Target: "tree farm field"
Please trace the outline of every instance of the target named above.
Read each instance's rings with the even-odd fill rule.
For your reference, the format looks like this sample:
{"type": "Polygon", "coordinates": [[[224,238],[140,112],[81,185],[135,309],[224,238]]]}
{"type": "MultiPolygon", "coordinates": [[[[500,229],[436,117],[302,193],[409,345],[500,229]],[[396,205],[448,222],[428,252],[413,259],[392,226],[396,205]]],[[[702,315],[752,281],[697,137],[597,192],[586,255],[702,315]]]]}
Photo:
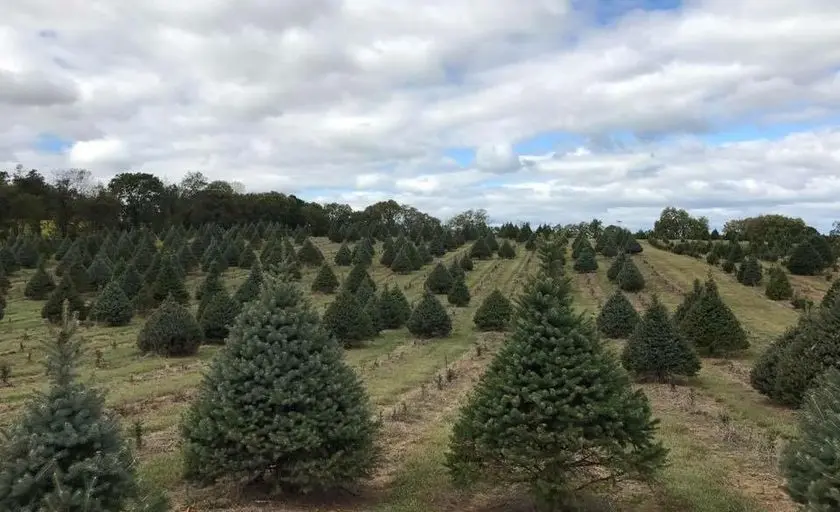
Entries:
{"type": "MultiPolygon", "coordinates": [[[[345,358],[361,377],[383,423],[383,462],[373,479],[358,490],[315,500],[271,498],[240,490],[231,483],[201,489],[182,482],[178,423],[218,346],[202,346],[195,357],[175,358],[141,355],[135,343],[144,318],[136,316],[128,326],[112,328],[88,325],[79,330],[86,349],[82,378],[107,392],[107,405],[120,416],[127,439],[135,440],[134,425],[142,425],[142,442],[137,446],[141,474],[170,493],[177,510],[472,511],[530,510],[524,497],[514,490],[495,488],[455,490],[442,463],[452,424],[459,407],[504,340],[504,333],[483,333],[473,329],[472,316],[485,297],[495,289],[512,298],[539,266],[537,256],[519,244],[514,259],[474,260],[475,267],[466,277],[472,300],[467,308],[446,307],[454,323],[450,337],[420,341],[403,329],[386,331],[360,348],[346,349],[345,358]]],[[[672,311],[696,278],[704,280],[711,271],[723,297],[748,332],[752,348],[738,360],[704,358],[701,372],[684,386],[640,384],[660,422],[658,434],[670,451],[666,469],[652,485],[622,484],[617,493],[603,493],[591,505],[591,510],[680,511],[785,511],[797,509],[784,490],[776,462],[782,445],[796,432],[795,413],[773,405],[749,386],[749,371],[753,362],[770,341],[798,319],[796,310],[765,298],[761,290],[742,286],[732,277],[702,261],[664,251],[642,242],[643,252],[632,257],[647,281],[643,291],[627,295],[636,309],[642,310],[655,295],[672,311]]],[[[43,302],[24,299],[23,289],[33,269],[12,274],[6,316],[0,327],[0,358],[11,365],[10,386],[0,386],[0,425],[10,423],[25,400],[44,386],[41,341],[53,335],[39,315],[43,302]]],[[[596,273],[576,274],[569,258],[567,273],[573,281],[576,306],[581,313],[594,316],[615,287],[606,276],[609,259],[599,255],[596,273]]],[[[380,290],[385,284],[398,285],[412,304],[421,297],[424,282],[434,263],[410,274],[396,274],[379,263],[376,257],[369,271],[380,290]]],[[[320,312],[334,296],[308,292],[318,267],[303,267],[300,285],[320,312]]],[[[817,297],[828,286],[819,278],[796,277],[792,286],[817,297]]],[[[231,293],[247,278],[248,269],[225,270],[224,283],[231,293]]],[[[312,239],[331,263],[339,245],[320,238],[312,239]]],[[[192,296],[205,275],[197,271],[186,278],[192,296]]],[[[470,248],[468,244],[438,259],[447,264],[470,248]]],[[[333,267],[342,281],[351,267],[333,267]]],[[[619,349],[624,340],[606,340],[612,348],[619,349]]]]}

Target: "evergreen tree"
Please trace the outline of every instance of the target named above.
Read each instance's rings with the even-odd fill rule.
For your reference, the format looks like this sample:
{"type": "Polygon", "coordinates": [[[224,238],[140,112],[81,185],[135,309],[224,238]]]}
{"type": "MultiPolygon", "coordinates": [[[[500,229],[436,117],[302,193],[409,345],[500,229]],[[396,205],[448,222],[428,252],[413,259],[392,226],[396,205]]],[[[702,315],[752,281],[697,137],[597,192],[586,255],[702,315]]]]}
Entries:
{"type": "Polygon", "coordinates": [[[378,457],[375,441],[379,425],[372,420],[373,411],[361,380],[345,362],[339,346],[320,324],[317,315],[293,284],[271,280],[257,299],[246,305],[230,332],[227,343],[215,358],[200,387],[198,397],[187,412],[181,428],[184,445],[184,466],[187,479],[211,482],[223,476],[252,481],[268,478],[283,489],[302,492],[346,486],[372,474],[378,457]]]}
{"type": "Polygon", "coordinates": [[[598,265],[593,249],[587,247],[580,251],[577,259],[575,259],[573,267],[576,272],[583,273],[593,273],[597,271],[598,265]]]}
{"type": "Polygon", "coordinates": [[[605,234],[601,236],[604,238],[603,245],[600,252],[603,256],[612,258],[617,256],[619,252],[616,242],[615,237],[608,234],[605,234]]]}
{"type": "Polygon", "coordinates": [[[673,323],[665,307],[655,295],[653,300],[646,310],[641,320],[625,345],[622,355],[622,363],[627,370],[638,378],[655,380],[663,382],[675,376],[694,376],[699,372],[701,364],[699,358],[691,345],[681,336],[673,323]]]}
{"type": "Polygon", "coordinates": [[[453,282],[453,278],[445,266],[439,262],[429,274],[425,282],[425,287],[433,293],[438,294],[446,294],[451,289],[453,282]]]}
{"type": "Polygon", "coordinates": [[[829,307],[834,301],[837,296],[840,295],[840,279],[835,279],[823,297],[820,306],[824,308],[829,307]]]}
{"type": "Polygon", "coordinates": [[[794,275],[816,275],[823,267],[823,258],[810,242],[806,241],[797,245],[792,251],[787,263],[788,270],[794,275]]]}
{"type": "Polygon", "coordinates": [[[329,294],[334,293],[340,284],[334,272],[328,263],[324,262],[321,266],[318,273],[312,283],[311,290],[314,292],[329,294]]]}
{"type": "Polygon", "coordinates": [[[129,262],[125,270],[120,278],[119,282],[126,296],[132,299],[137,296],[143,286],[143,280],[141,276],[137,271],[133,262],[129,262]]]}
{"type": "Polygon", "coordinates": [[[168,297],[148,318],[138,334],[137,345],[140,351],[144,353],[152,352],[164,356],[188,356],[196,354],[203,337],[201,328],[193,315],[187,308],[172,297],[168,297]]]}
{"type": "Polygon", "coordinates": [[[472,258],[479,259],[479,260],[488,259],[492,257],[492,252],[490,248],[487,244],[486,239],[479,239],[474,242],[471,247],[468,255],[472,258]]]}
{"type": "Polygon", "coordinates": [[[362,341],[371,339],[374,335],[374,327],[371,319],[357,299],[355,293],[345,288],[340,291],[333,302],[327,308],[323,317],[323,325],[334,337],[346,347],[355,347],[360,345],[362,341]]]}
{"type": "Polygon", "coordinates": [[[380,324],[383,329],[397,329],[404,326],[411,314],[411,306],[402,291],[398,285],[391,287],[385,286],[379,298],[379,312],[380,324]]]}
{"type": "Polygon", "coordinates": [[[397,254],[397,249],[393,241],[389,238],[384,242],[383,246],[383,250],[379,260],[382,265],[390,268],[397,254]]]}
{"type": "Polygon", "coordinates": [[[591,322],[573,312],[568,279],[559,280],[543,275],[529,281],[518,302],[516,329],[480,380],[455,423],[445,463],[457,484],[483,480],[495,483],[518,483],[528,485],[540,504],[552,510],[558,509],[571,490],[605,478],[647,478],[664,465],[667,451],[654,437],[657,423],[651,416],[650,406],[642,390],[633,390],[627,374],[613,355],[603,347],[591,322]],[[586,459],[585,468],[578,463],[586,459]]]}
{"type": "Polygon", "coordinates": [[[259,263],[255,263],[251,268],[248,276],[244,282],[238,288],[233,297],[234,300],[241,310],[241,305],[254,299],[259,295],[260,288],[263,282],[263,274],[261,266],[259,263]]]}
{"type": "Polygon", "coordinates": [[[49,387],[46,393],[39,394],[26,405],[20,418],[7,433],[7,437],[0,447],[0,509],[11,511],[32,511],[51,510],[71,512],[122,510],[137,493],[133,459],[121,436],[118,420],[106,412],[103,394],[78,381],[78,365],[81,353],[81,345],[75,335],[77,321],[65,312],[57,339],[46,346],[49,387]]]}
{"type": "Polygon", "coordinates": [[[365,305],[372,296],[375,296],[376,292],[372,286],[370,281],[363,280],[360,284],[355,293],[355,295],[360,305],[365,305]]]}
{"type": "Polygon", "coordinates": [[[16,252],[16,258],[21,267],[30,269],[36,267],[40,258],[40,256],[37,243],[31,239],[25,239],[19,246],[16,252]]]}
{"type": "Polygon", "coordinates": [[[444,337],[449,336],[452,330],[452,322],[445,308],[434,294],[427,290],[413,311],[407,322],[407,327],[410,333],[418,337],[423,338],[444,337]]]}
{"type": "Polygon", "coordinates": [[[500,246],[493,233],[489,232],[485,235],[484,240],[491,253],[499,250],[500,246]]]}
{"type": "Polygon", "coordinates": [[[390,269],[395,272],[401,274],[405,274],[409,273],[414,269],[413,264],[409,255],[409,251],[406,244],[400,249],[390,265],[390,269]]]}
{"type": "Polygon", "coordinates": [[[683,300],[677,307],[673,314],[672,319],[675,325],[679,327],[683,320],[690,310],[693,305],[699,300],[703,293],[703,284],[699,279],[695,279],[693,282],[692,290],[684,294],[683,300]]]}
{"type": "Polygon", "coordinates": [[[793,290],[787,276],[786,272],[781,267],[773,267],[768,271],[769,276],[766,288],[765,289],[765,295],[770,299],[775,301],[782,300],[790,300],[793,296],[793,290]]]}
{"type": "Polygon", "coordinates": [[[742,284],[746,286],[758,286],[761,282],[763,275],[761,264],[759,262],[755,257],[750,256],[745,258],[739,267],[735,278],[742,284]]]}
{"type": "Polygon", "coordinates": [[[342,243],[337,252],[334,258],[334,261],[337,266],[350,266],[352,263],[352,254],[346,243],[342,243]]]}
{"type": "Polygon", "coordinates": [[[715,356],[727,355],[735,351],[740,351],[749,348],[750,344],[742,327],[736,316],[720,297],[716,283],[710,278],[706,283],[702,293],[696,303],[693,304],[678,327],[682,335],[695,346],[700,353],[715,356]]]}
{"type": "Polygon", "coordinates": [[[623,267],[625,262],[629,258],[625,252],[620,252],[617,257],[613,259],[611,264],[607,271],[607,276],[610,281],[614,281],[617,279],[618,275],[623,267]]]}
{"type": "Polygon", "coordinates": [[[79,293],[87,293],[93,290],[87,271],[79,257],[72,259],[72,262],[69,262],[65,270],[65,274],[71,279],[76,289],[79,293]]]}
{"type": "Polygon", "coordinates": [[[238,312],[237,305],[230,296],[224,287],[211,295],[198,321],[204,335],[204,340],[209,343],[220,343],[224,341],[228,334],[238,312]]]}
{"type": "Polygon", "coordinates": [[[17,272],[20,268],[20,266],[16,256],[11,249],[7,246],[0,246],[0,265],[2,265],[5,271],[9,273],[13,273],[17,272]]]}
{"type": "Polygon", "coordinates": [[[510,300],[501,293],[499,289],[494,289],[482,302],[473,317],[473,321],[477,328],[482,331],[503,331],[509,326],[513,310],[510,300]]]}
{"type": "MultiPolygon", "coordinates": [[[[24,290],[24,296],[29,299],[34,300],[45,300],[56,287],[53,277],[46,272],[43,259],[39,264],[35,273],[28,280],[24,290]]],[[[3,293],[2,287],[0,293],[3,293]]]]}
{"type": "Polygon", "coordinates": [[[350,272],[344,280],[343,287],[354,293],[356,292],[363,281],[367,281],[373,290],[376,290],[376,286],[373,280],[369,274],[365,265],[361,264],[362,265],[357,264],[352,268],[350,272]]]}
{"type": "Polygon", "coordinates": [[[471,297],[469,289],[466,283],[465,277],[463,273],[459,273],[454,279],[447,296],[449,304],[459,307],[465,307],[469,304],[471,297]]]}
{"type": "Polygon", "coordinates": [[[780,382],[778,370],[782,357],[787,355],[790,346],[796,341],[807,321],[807,317],[803,316],[795,326],[789,328],[780,336],[773,341],[759,356],[750,372],[750,382],[753,388],[769,398],[784,403],[783,389],[779,386],[780,382]]]}
{"type": "Polygon", "coordinates": [[[419,244],[418,253],[418,258],[422,263],[422,265],[433,263],[434,259],[433,255],[429,252],[426,243],[419,244]]]}
{"type": "Polygon", "coordinates": [[[112,265],[105,255],[101,255],[96,257],[87,269],[88,282],[91,290],[102,290],[111,280],[113,273],[112,265]]]}
{"type": "Polygon", "coordinates": [[[4,266],[2,262],[0,262],[0,295],[6,292],[10,287],[10,282],[4,266]]]}
{"type": "Polygon", "coordinates": [[[781,469],[787,481],[787,492],[795,502],[805,505],[808,511],[829,511],[840,510],[840,484],[837,477],[840,472],[840,370],[830,367],[817,381],[814,389],[809,392],[804,402],[802,413],[799,418],[800,437],[786,446],[782,456],[781,469]]]}
{"type": "Polygon", "coordinates": [[[617,288],[604,304],[596,320],[597,327],[603,335],[612,338],[626,338],[632,334],[640,319],[639,315],[633,306],[624,294],[617,288]]]}
{"type": "Polygon", "coordinates": [[[241,268],[246,268],[250,269],[255,262],[257,261],[257,257],[256,253],[252,247],[248,246],[243,249],[239,256],[238,261],[238,266],[241,268]]]}
{"type": "Polygon", "coordinates": [[[465,253],[462,257],[458,260],[461,267],[464,271],[472,271],[474,268],[474,264],[470,255],[465,253]]]}
{"type": "Polygon", "coordinates": [[[180,272],[176,269],[175,264],[171,255],[167,254],[162,257],[158,273],[152,285],[153,296],[156,304],[160,304],[171,295],[173,299],[182,304],[189,304],[189,293],[186,288],[183,278],[180,272]]]}
{"type": "Polygon", "coordinates": [[[499,257],[503,259],[512,259],[516,257],[516,253],[515,250],[508,240],[504,240],[499,247],[498,252],[499,257]]]}
{"type": "Polygon", "coordinates": [[[382,325],[382,319],[380,314],[378,296],[373,292],[363,305],[363,310],[371,320],[372,330],[372,336],[378,336],[381,332],[383,328],[382,325]]]}
{"type": "Polygon", "coordinates": [[[620,271],[616,277],[616,281],[620,289],[631,293],[641,291],[645,286],[645,281],[642,274],[631,257],[628,256],[625,260],[620,271]]]}
{"type": "Polygon", "coordinates": [[[353,264],[363,264],[367,266],[371,265],[373,261],[373,252],[369,244],[360,242],[355,245],[351,255],[351,260],[353,264]]]}
{"type": "Polygon", "coordinates": [[[56,289],[52,291],[43,307],[41,311],[41,317],[53,323],[61,322],[63,313],[65,301],[68,301],[70,313],[76,313],[80,320],[85,320],[87,316],[87,308],[85,303],[77,291],[69,274],[65,274],[60,281],[56,289]]]}
{"type": "Polygon", "coordinates": [[[316,266],[321,265],[324,261],[324,256],[318,247],[308,238],[306,238],[297,254],[297,258],[300,263],[307,266],[316,266]]]}
{"type": "Polygon", "coordinates": [[[131,301],[126,295],[120,285],[116,280],[112,280],[104,288],[95,301],[91,308],[90,315],[91,319],[111,327],[121,326],[129,324],[133,315],[134,307],[131,301]]]}

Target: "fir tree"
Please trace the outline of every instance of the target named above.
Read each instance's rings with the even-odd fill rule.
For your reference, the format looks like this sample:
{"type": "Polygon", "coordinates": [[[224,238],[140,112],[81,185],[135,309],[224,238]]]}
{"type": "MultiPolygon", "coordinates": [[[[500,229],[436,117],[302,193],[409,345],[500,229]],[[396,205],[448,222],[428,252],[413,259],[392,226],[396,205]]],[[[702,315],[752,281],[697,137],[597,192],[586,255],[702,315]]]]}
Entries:
{"type": "Polygon", "coordinates": [[[471,247],[468,255],[472,258],[479,259],[479,260],[488,259],[492,257],[492,252],[485,239],[479,239],[474,242],[471,247]]]}
{"type": "Polygon", "coordinates": [[[796,326],[789,328],[780,336],[773,341],[761,354],[756,361],[750,372],[750,380],[751,386],[762,394],[774,400],[783,402],[782,391],[780,384],[778,369],[783,356],[786,356],[790,346],[796,341],[807,321],[807,317],[802,316],[796,326]]]}
{"type": "Polygon", "coordinates": [[[512,259],[516,257],[516,252],[515,250],[508,240],[504,240],[499,247],[498,252],[498,256],[503,259],[512,259]]]}
{"type": "Polygon", "coordinates": [[[119,280],[120,285],[126,295],[130,299],[136,297],[143,285],[143,280],[133,263],[130,261],[119,280]]]}
{"type": "Polygon", "coordinates": [[[396,285],[392,287],[385,286],[379,298],[379,316],[382,329],[397,329],[404,326],[411,314],[411,306],[399,286],[396,285]]]}
{"type": "Polygon", "coordinates": [[[497,483],[518,483],[528,485],[540,504],[552,510],[558,509],[571,490],[605,478],[649,478],[664,464],[667,451],[654,437],[657,423],[651,416],[650,406],[642,390],[633,390],[627,374],[613,355],[604,349],[591,322],[572,311],[569,281],[542,275],[528,283],[518,302],[516,329],[480,380],[455,423],[445,463],[457,485],[482,480],[497,483]],[[587,460],[585,467],[577,461],[587,460]]]}
{"type": "Polygon", "coordinates": [[[677,307],[673,314],[672,319],[675,325],[679,327],[685,317],[693,305],[699,300],[703,293],[703,284],[699,279],[695,279],[692,286],[692,290],[684,294],[683,300],[677,307]]]}
{"type": "Polygon", "coordinates": [[[612,258],[617,256],[619,253],[615,238],[616,237],[606,234],[601,236],[605,237],[604,238],[603,245],[600,252],[603,256],[612,258]]]}
{"type": "Polygon", "coordinates": [[[465,254],[458,260],[461,267],[464,271],[472,271],[474,268],[474,264],[469,254],[465,254]]]}
{"type": "Polygon", "coordinates": [[[816,275],[823,267],[823,258],[810,242],[806,241],[797,245],[792,251],[787,263],[787,267],[793,275],[816,275]]]}
{"type": "Polygon", "coordinates": [[[72,260],[65,269],[65,275],[71,279],[76,289],[79,293],[87,293],[93,290],[87,271],[80,258],[77,257],[72,260]]]}
{"type": "Polygon", "coordinates": [[[90,315],[91,319],[111,327],[120,326],[129,324],[133,315],[134,307],[131,301],[126,295],[120,285],[116,280],[112,280],[104,288],[95,301],[91,308],[90,315]]]}
{"type": "Polygon", "coordinates": [[[138,334],[137,345],[140,351],[144,353],[152,352],[164,356],[188,356],[196,354],[203,338],[201,328],[193,315],[187,308],[172,297],[168,297],[148,318],[138,334]]]}
{"type": "Polygon", "coordinates": [[[790,300],[793,296],[793,290],[787,276],[786,272],[781,267],[773,267],[768,271],[769,276],[766,288],[765,289],[765,295],[770,299],[775,301],[782,300],[790,300]]]}
{"type": "MultiPolygon", "coordinates": [[[[39,264],[36,271],[27,282],[24,291],[24,296],[29,299],[34,300],[44,300],[56,287],[53,277],[46,272],[43,260],[39,264]]],[[[0,288],[0,293],[3,293],[2,288],[0,288]]]]}
{"type": "Polygon", "coordinates": [[[823,297],[820,304],[822,308],[830,307],[830,306],[834,301],[837,296],[840,295],[840,279],[835,279],[823,297]]]}
{"type": "Polygon", "coordinates": [[[252,247],[248,246],[243,249],[239,256],[238,263],[239,268],[246,268],[250,269],[255,262],[257,261],[257,257],[256,253],[252,247]]]}
{"type": "Polygon", "coordinates": [[[238,288],[233,297],[236,304],[241,308],[241,305],[254,299],[259,295],[260,288],[263,282],[263,274],[261,266],[259,263],[255,263],[251,268],[248,276],[238,288]]]}
{"type": "Polygon", "coordinates": [[[199,324],[204,335],[204,341],[211,343],[218,343],[223,342],[228,335],[230,327],[233,323],[238,311],[237,305],[224,287],[212,294],[203,311],[199,320],[199,324]]]}
{"type": "Polygon", "coordinates": [[[500,246],[493,233],[489,232],[485,235],[484,240],[491,253],[499,250],[500,246]]]}
{"type": "Polygon", "coordinates": [[[418,258],[421,263],[421,267],[423,265],[433,263],[434,259],[433,255],[429,252],[426,244],[424,243],[419,245],[417,253],[418,253],[418,258]]]}
{"type": "Polygon", "coordinates": [[[9,273],[13,273],[17,272],[20,268],[20,266],[16,256],[9,247],[5,246],[0,246],[0,265],[2,265],[5,271],[9,273]]]}
{"type": "Polygon", "coordinates": [[[167,254],[162,257],[158,273],[152,285],[153,296],[156,304],[160,304],[171,295],[173,299],[184,305],[189,304],[189,293],[186,288],[183,278],[180,272],[176,269],[175,264],[171,255],[167,254]]]}
{"type": "Polygon", "coordinates": [[[106,286],[111,280],[113,273],[111,262],[107,260],[106,256],[102,255],[96,257],[87,269],[88,282],[91,290],[100,290],[106,286]]]}
{"type": "Polygon", "coordinates": [[[156,306],[153,294],[151,283],[144,283],[137,294],[132,300],[136,312],[144,316],[152,311],[156,306]]]}
{"type": "Polygon", "coordinates": [[[465,307],[469,304],[471,297],[469,289],[466,283],[465,277],[463,273],[459,273],[453,280],[453,282],[447,295],[447,299],[450,304],[459,307],[465,307]]]}
{"type": "Polygon", "coordinates": [[[446,337],[452,332],[452,322],[445,308],[434,294],[427,290],[412,312],[407,322],[407,327],[410,333],[421,338],[446,337]]]}
{"type": "Polygon", "coordinates": [[[655,380],[662,382],[669,380],[674,376],[695,376],[700,369],[700,360],[693,348],[679,333],[672,321],[667,310],[655,295],[652,301],[623,349],[622,362],[625,368],[638,378],[655,380]]]}
{"type": "Polygon", "coordinates": [[[376,286],[373,280],[369,274],[365,265],[361,264],[357,264],[352,268],[350,272],[344,280],[343,287],[353,293],[356,292],[363,281],[367,281],[370,285],[372,289],[376,290],[376,286]]]}
{"type": "Polygon", "coordinates": [[[46,319],[51,322],[56,323],[62,321],[63,310],[65,301],[69,302],[69,309],[71,313],[76,313],[80,320],[85,320],[87,316],[87,308],[85,303],[77,291],[69,274],[65,274],[54,291],[51,294],[41,310],[41,317],[46,319]]]}
{"type": "Polygon", "coordinates": [[[631,293],[641,291],[645,286],[645,281],[642,274],[631,257],[627,257],[624,262],[620,271],[616,277],[616,281],[620,289],[631,293]]]}
{"type": "Polygon", "coordinates": [[[355,293],[355,295],[360,305],[366,304],[370,298],[376,294],[375,290],[372,286],[370,281],[363,280],[360,284],[355,293]]]}
{"type": "Polygon", "coordinates": [[[596,323],[598,328],[603,335],[612,338],[625,338],[631,335],[636,327],[640,319],[639,315],[624,293],[617,289],[608,299],[604,304],[597,318],[596,323]]]}
{"type": "Polygon", "coordinates": [[[352,254],[346,243],[342,243],[334,257],[334,263],[338,266],[350,266],[352,263],[352,254]]]}
{"type": "Polygon", "coordinates": [[[617,257],[613,259],[611,264],[607,271],[607,276],[610,281],[614,281],[617,279],[618,275],[623,267],[625,262],[628,258],[625,252],[620,252],[617,257]]]}
{"type": "Polygon", "coordinates": [[[682,335],[695,346],[700,353],[715,356],[727,355],[733,352],[747,349],[750,345],[745,333],[736,316],[720,297],[716,283],[710,278],[706,283],[702,293],[696,303],[693,304],[678,326],[682,335]]]}
{"type": "Polygon", "coordinates": [[[2,262],[0,262],[0,295],[6,292],[10,287],[10,282],[4,266],[2,262]]]}
{"type": "Polygon", "coordinates": [[[246,305],[230,332],[227,344],[214,359],[182,424],[185,476],[189,479],[210,483],[221,477],[233,477],[247,482],[268,479],[283,489],[302,492],[341,487],[371,475],[378,457],[375,441],[379,425],[372,420],[373,411],[361,380],[345,362],[339,346],[320,324],[316,314],[293,284],[271,280],[257,299],[246,305]]]}
{"type": "Polygon", "coordinates": [[[429,274],[425,282],[425,287],[433,293],[438,294],[446,294],[451,289],[453,282],[453,278],[445,266],[439,262],[429,274]]]}
{"type": "Polygon", "coordinates": [[[397,255],[397,250],[393,241],[389,237],[383,245],[383,250],[379,260],[382,265],[390,268],[393,262],[397,255]]]}
{"type": "Polygon", "coordinates": [[[588,247],[581,250],[576,260],[575,258],[573,267],[576,272],[583,273],[593,273],[597,271],[598,265],[595,255],[594,250],[588,247]]]}
{"type": "Polygon", "coordinates": [[[782,455],[781,468],[787,482],[787,492],[795,502],[805,505],[808,511],[829,511],[840,510],[840,484],[837,477],[840,472],[840,370],[830,367],[816,382],[815,388],[809,392],[804,402],[802,413],[799,418],[799,437],[786,446],[782,455]]]}
{"type": "Polygon", "coordinates": [[[371,320],[372,330],[372,336],[378,336],[381,332],[383,328],[379,307],[379,301],[377,296],[374,292],[363,305],[363,310],[371,320]]]}
{"type": "Polygon", "coordinates": [[[324,256],[318,247],[308,238],[306,238],[297,254],[297,258],[300,263],[307,266],[320,266],[324,261],[324,256]]]}
{"type": "Polygon", "coordinates": [[[373,261],[373,252],[368,244],[360,242],[354,246],[351,255],[351,260],[353,265],[360,264],[370,266],[373,261]]]}
{"type": "Polygon", "coordinates": [[[761,264],[759,262],[755,257],[750,256],[745,258],[739,267],[735,278],[742,284],[746,286],[758,286],[761,282],[763,276],[761,264]]]}
{"type": "Polygon", "coordinates": [[[312,283],[311,290],[314,292],[329,294],[334,293],[340,284],[334,272],[328,263],[324,262],[321,266],[318,273],[312,283]]]}
{"type": "Polygon", "coordinates": [[[65,310],[56,341],[47,345],[47,373],[50,388],[26,405],[20,418],[7,433],[7,438],[0,447],[0,510],[16,511],[60,510],[70,512],[122,510],[137,493],[133,459],[121,437],[118,420],[106,412],[104,395],[77,380],[81,346],[75,335],[76,321],[65,310]]]}
{"type": "Polygon", "coordinates": [[[473,317],[473,322],[479,330],[486,331],[502,331],[506,329],[510,322],[513,309],[512,305],[509,299],[502,294],[499,289],[494,289],[482,302],[473,317]]]}
{"type": "Polygon", "coordinates": [[[371,339],[374,335],[374,329],[371,319],[357,299],[355,293],[347,289],[342,289],[331,304],[327,308],[323,317],[323,325],[334,337],[346,347],[352,347],[359,346],[362,341],[371,339]]]}

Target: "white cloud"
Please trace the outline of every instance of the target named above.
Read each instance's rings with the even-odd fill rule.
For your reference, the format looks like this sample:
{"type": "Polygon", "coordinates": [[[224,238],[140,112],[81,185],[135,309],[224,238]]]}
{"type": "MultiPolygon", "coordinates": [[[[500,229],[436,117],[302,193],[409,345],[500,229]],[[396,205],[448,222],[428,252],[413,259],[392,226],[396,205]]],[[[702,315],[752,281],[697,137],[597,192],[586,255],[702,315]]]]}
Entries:
{"type": "Polygon", "coordinates": [[[733,144],[705,143],[694,135],[751,125],[829,123],[840,115],[840,4],[834,0],[802,0],[798,2],[691,0],[680,10],[653,13],[636,10],[613,24],[599,26],[565,0],[430,1],[419,4],[379,0],[324,0],[272,3],[261,0],[117,3],[77,0],[71,10],[58,11],[51,1],[12,2],[0,24],[0,164],[45,168],[82,164],[103,179],[129,167],[176,180],[189,170],[201,170],[212,179],[239,178],[249,190],[272,188],[298,193],[311,189],[357,189],[322,197],[356,204],[393,197],[444,216],[469,207],[486,207],[495,218],[570,221],[597,215],[647,225],[663,206],[672,203],[706,211],[713,218],[772,210],[799,213],[824,227],[831,221],[839,147],[837,131],[803,129],[778,141],[750,140],[733,144]],[[519,156],[511,149],[520,141],[547,131],[566,131],[589,140],[585,145],[519,156]],[[32,142],[43,132],[78,142],[63,156],[35,153],[32,142]],[[462,169],[443,153],[448,146],[476,148],[475,169],[462,169]],[[626,133],[642,140],[628,145],[626,133]],[[47,28],[55,37],[38,36],[47,28]]]}

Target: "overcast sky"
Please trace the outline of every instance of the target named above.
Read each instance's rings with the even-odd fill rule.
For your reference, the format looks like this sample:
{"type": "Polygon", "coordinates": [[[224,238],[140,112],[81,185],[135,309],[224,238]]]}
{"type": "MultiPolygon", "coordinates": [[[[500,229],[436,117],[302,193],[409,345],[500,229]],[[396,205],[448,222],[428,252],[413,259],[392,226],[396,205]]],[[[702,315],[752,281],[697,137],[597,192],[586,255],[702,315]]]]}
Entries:
{"type": "Polygon", "coordinates": [[[5,169],[18,163],[42,170],[82,166],[104,181],[124,170],[151,172],[173,182],[195,169],[214,179],[238,180],[250,191],[278,190],[310,200],[346,202],[356,207],[391,198],[444,218],[468,208],[486,208],[494,221],[574,222],[595,217],[633,227],[649,227],[665,205],[676,205],[720,224],[728,218],[772,212],[801,216],[823,230],[840,215],[840,0],[831,0],[209,0],[30,0],[4,2],[0,24],[0,162],[5,169]]]}

